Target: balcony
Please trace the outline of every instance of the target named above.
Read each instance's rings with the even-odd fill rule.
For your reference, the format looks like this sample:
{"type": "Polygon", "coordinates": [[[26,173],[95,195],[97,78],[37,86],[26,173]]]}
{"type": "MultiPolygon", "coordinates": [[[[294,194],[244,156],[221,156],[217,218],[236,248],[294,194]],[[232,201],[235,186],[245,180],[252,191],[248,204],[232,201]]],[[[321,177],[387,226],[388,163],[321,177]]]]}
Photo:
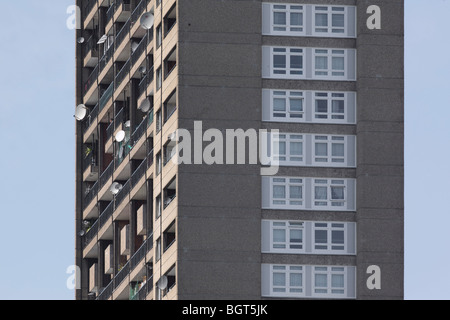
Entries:
{"type": "Polygon", "coordinates": [[[116,22],[124,22],[128,20],[130,18],[131,14],[131,7],[130,0],[116,0],[115,4],[114,5],[115,8],[114,19],[116,22]]]}
{"type": "Polygon", "coordinates": [[[94,36],[91,36],[83,45],[83,56],[84,66],[87,67],[95,67],[98,63],[98,57],[99,59],[98,51],[97,42],[96,44],[94,36]]]}
{"type": "Polygon", "coordinates": [[[98,182],[95,182],[93,186],[89,188],[87,193],[84,199],[83,204],[83,210],[85,210],[89,205],[96,197],[98,193],[98,182]]]}
{"type": "Polygon", "coordinates": [[[90,28],[91,24],[91,21],[96,14],[98,9],[97,4],[97,0],[87,0],[86,3],[86,4],[83,9],[84,27],[86,29],[90,28]]]}
{"type": "MultiPolygon", "coordinates": [[[[117,90],[119,87],[122,83],[126,76],[129,74],[131,62],[130,59],[123,65],[123,66],[119,72],[118,73],[115,79],[115,89],[117,90]]],[[[118,90],[118,91],[122,91],[120,90],[118,90]]]]}
{"type": "Polygon", "coordinates": [[[171,182],[170,181],[166,187],[163,189],[164,197],[163,209],[166,209],[173,201],[176,197],[176,178],[174,178],[171,182]]]}
{"type": "Polygon", "coordinates": [[[168,121],[175,112],[177,110],[176,95],[176,91],[174,91],[169,97],[164,104],[164,124],[168,121]]]}
{"type": "Polygon", "coordinates": [[[114,52],[115,48],[113,42],[105,52],[99,63],[99,79],[100,83],[101,81],[105,76],[103,73],[103,72],[105,69],[109,70],[109,68],[106,68],[106,67],[112,59],[114,52]]]}
{"type": "Polygon", "coordinates": [[[87,81],[84,84],[83,90],[83,94],[86,95],[92,87],[93,85],[97,83],[97,79],[99,74],[99,69],[98,64],[93,70],[88,77],[87,81]]]}
{"type": "Polygon", "coordinates": [[[154,72],[153,65],[146,73],[142,80],[140,82],[138,88],[138,94],[139,98],[142,98],[142,96],[145,92],[145,95],[147,95],[147,89],[153,81],[154,79],[154,72]]]}
{"type": "Polygon", "coordinates": [[[138,45],[131,55],[131,66],[133,67],[145,51],[146,47],[148,43],[148,38],[147,33],[140,41],[138,45]]]}
{"type": "Polygon", "coordinates": [[[115,44],[115,49],[117,53],[119,50],[119,48],[126,37],[127,36],[129,35],[130,29],[131,21],[129,18],[127,21],[118,33],[116,37],[115,44]]]}
{"type": "Polygon", "coordinates": [[[87,229],[85,234],[82,239],[82,248],[85,249],[90,242],[97,236],[99,228],[99,224],[97,219],[88,229],[87,229]]]}

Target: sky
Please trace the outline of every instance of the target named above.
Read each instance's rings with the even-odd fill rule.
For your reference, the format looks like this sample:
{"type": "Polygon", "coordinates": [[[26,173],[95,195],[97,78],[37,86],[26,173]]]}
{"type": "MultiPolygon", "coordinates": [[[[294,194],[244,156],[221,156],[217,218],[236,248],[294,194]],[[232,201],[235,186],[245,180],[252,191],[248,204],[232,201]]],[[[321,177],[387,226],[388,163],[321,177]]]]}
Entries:
{"type": "MultiPolygon", "coordinates": [[[[75,294],[65,286],[69,275],[65,272],[74,262],[75,127],[73,115],[75,107],[75,82],[74,31],[67,28],[67,9],[74,0],[16,0],[3,2],[0,23],[0,130],[7,133],[1,138],[4,144],[0,151],[0,250],[0,300],[71,300],[75,294]]],[[[450,179],[450,80],[450,48],[448,15],[450,11],[450,0],[405,0],[405,243],[405,299],[450,299],[450,231],[450,209],[443,200],[450,196],[447,180],[450,179]]]]}

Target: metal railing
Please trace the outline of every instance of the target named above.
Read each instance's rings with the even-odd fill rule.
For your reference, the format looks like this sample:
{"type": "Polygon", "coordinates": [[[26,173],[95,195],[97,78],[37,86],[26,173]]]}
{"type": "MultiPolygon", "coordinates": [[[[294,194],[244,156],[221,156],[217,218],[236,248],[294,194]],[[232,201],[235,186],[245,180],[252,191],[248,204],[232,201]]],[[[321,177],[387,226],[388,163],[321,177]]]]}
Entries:
{"type": "Polygon", "coordinates": [[[116,289],[128,275],[130,271],[130,265],[129,260],[117,274],[114,279],[114,289],[116,289]]]}
{"type": "Polygon", "coordinates": [[[138,96],[140,97],[146,90],[149,85],[153,82],[154,78],[154,69],[153,65],[150,69],[142,79],[139,84],[138,87],[138,96]]]}
{"type": "Polygon", "coordinates": [[[91,50],[93,50],[93,54],[94,56],[96,52],[98,57],[98,52],[97,45],[94,40],[94,36],[90,36],[90,37],[85,43],[83,47],[83,59],[86,58],[86,57],[91,50]]]}
{"type": "Polygon", "coordinates": [[[101,229],[112,216],[114,211],[114,201],[111,201],[109,204],[103,211],[100,215],[99,220],[98,218],[99,224],[99,230],[101,229]]]}
{"type": "Polygon", "coordinates": [[[130,180],[128,180],[120,191],[116,196],[114,202],[114,209],[116,209],[123,201],[130,191],[130,180]]]}
{"type": "Polygon", "coordinates": [[[154,162],[154,150],[152,149],[147,156],[147,168],[150,168],[151,166],[154,162]]]}
{"type": "Polygon", "coordinates": [[[131,65],[134,66],[134,65],[140,57],[145,51],[145,49],[148,43],[147,40],[148,39],[147,34],[141,39],[141,40],[138,45],[138,46],[132,54],[131,57],[131,65]]]}
{"type": "Polygon", "coordinates": [[[97,196],[98,192],[98,182],[95,182],[95,183],[91,188],[88,193],[85,197],[84,199],[83,210],[87,208],[87,207],[94,199],[97,196]]]}
{"type": "Polygon", "coordinates": [[[148,243],[147,239],[134,254],[130,259],[130,271],[134,270],[134,269],[144,258],[147,252],[147,247],[148,243]]]}
{"type": "Polygon", "coordinates": [[[112,160],[111,162],[101,175],[99,181],[99,190],[101,190],[112,176],[112,175],[114,171],[114,163],[112,160]]]}
{"type": "Polygon", "coordinates": [[[147,167],[146,159],[144,159],[140,165],[138,167],[133,173],[131,176],[130,181],[131,185],[130,190],[134,188],[144,175],[146,171],[147,167]]]}
{"type": "Polygon", "coordinates": [[[131,20],[133,24],[137,21],[138,21],[145,9],[149,1],[147,0],[141,0],[140,2],[133,11],[131,15],[131,20]]]}
{"type": "Polygon", "coordinates": [[[114,288],[113,284],[115,283],[112,280],[103,290],[99,295],[98,294],[97,300],[108,300],[112,295],[114,288]]]}
{"type": "Polygon", "coordinates": [[[147,118],[144,118],[132,134],[130,139],[131,143],[130,146],[133,147],[145,133],[148,127],[148,123],[147,118]]]}
{"type": "Polygon", "coordinates": [[[114,119],[115,124],[114,126],[116,130],[119,126],[119,125],[123,123],[124,115],[124,108],[122,108],[117,114],[115,117],[115,121],[114,119]]]}
{"type": "Polygon", "coordinates": [[[95,6],[97,4],[97,0],[88,0],[84,8],[84,19],[86,18],[95,6]]]}
{"type": "Polygon", "coordinates": [[[95,167],[96,161],[94,157],[92,150],[89,155],[86,156],[83,160],[83,172],[84,172],[92,165],[94,165],[95,167]]]}
{"type": "Polygon", "coordinates": [[[130,29],[131,21],[129,18],[127,21],[119,32],[116,36],[115,45],[116,51],[125,38],[129,33],[130,29]]]}
{"type": "Polygon", "coordinates": [[[97,103],[96,105],[89,114],[83,122],[82,127],[82,131],[84,135],[97,117],[99,112],[99,106],[97,103]]]}
{"type": "Polygon", "coordinates": [[[108,126],[106,130],[106,140],[109,140],[112,136],[114,132],[114,123],[112,120],[111,122],[108,126]]]}
{"type": "Polygon", "coordinates": [[[101,97],[99,101],[99,112],[101,112],[110,98],[111,98],[114,91],[114,83],[113,81],[105,91],[101,97]]]}
{"type": "Polygon", "coordinates": [[[111,59],[114,53],[114,44],[111,44],[110,46],[104,54],[99,63],[99,74],[101,73],[111,59]]]}
{"type": "Polygon", "coordinates": [[[94,223],[89,229],[83,237],[83,249],[93,240],[98,233],[99,227],[99,225],[98,220],[94,222],[94,223]]]}
{"type": "Polygon", "coordinates": [[[128,60],[120,70],[115,78],[115,89],[117,89],[123,81],[126,75],[129,73],[130,69],[130,59],[128,59],[128,60]]]}
{"type": "Polygon", "coordinates": [[[86,94],[92,86],[93,84],[97,82],[98,75],[99,73],[99,69],[97,65],[93,70],[89,76],[87,80],[84,84],[84,94],[86,94]]]}
{"type": "Polygon", "coordinates": [[[114,4],[112,4],[107,11],[106,16],[106,24],[108,24],[112,19],[114,15],[115,11],[116,8],[114,4]]]}

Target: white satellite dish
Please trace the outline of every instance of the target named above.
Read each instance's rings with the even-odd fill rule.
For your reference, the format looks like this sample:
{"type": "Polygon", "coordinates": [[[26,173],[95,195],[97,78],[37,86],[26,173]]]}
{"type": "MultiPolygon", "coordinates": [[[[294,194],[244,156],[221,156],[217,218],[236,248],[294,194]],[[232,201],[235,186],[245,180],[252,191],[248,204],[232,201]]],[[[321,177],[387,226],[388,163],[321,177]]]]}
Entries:
{"type": "Polygon", "coordinates": [[[135,52],[136,48],[137,49],[139,45],[140,44],[135,41],[132,41],[131,45],[131,49],[132,53],[135,52]]]}
{"type": "Polygon", "coordinates": [[[116,134],[115,139],[117,142],[121,142],[124,141],[125,137],[125,131],[122,130],[120,131],[116,134]]]}
{"type": "Polygon", "coordinates": [[[107,41],[108,36],[106,34],[102,36],[97,43],[98,44],[102,44],[107,41]]]}
{"type": "Polygon", "coordinates": [[[166,276],[162,276],[158,282],[157,283],[157,287],[161,290],[165,290],[167,288],[168,282],[168,278],[166,276]]]}
{"type": "Polygon", "coordinates": [[[87,113],[87,109],[85,105],[81,104],[77,106],[76,109],[74,117],[77,119],[75,120],[81,121],[86,117],[87,113]]]}
{"type": "Polygon", "coordinates": [[[83,230],[81,230],[78,235],[81,237],[82,237],[87,233],[83,230]]]}
{"type": "Polygon", "coordinates": [[[169,140],[171,141],[175,141],[176,139],[176,133],[174,132],[175,133],[171,133],[168,137],[169,140]]]}
{"type": "Polygon", "coordinates": [[[116,195],[121,191],[123,187],[124,186],[117,182],[115,182],[111,185],[110,190],[110,192],[114,195],[116,195]]]}
{"type": "Polygon", "coordinates": [[[131,121],[129,120],[125,122],[124,125],[125,128],[130,128],[131,124],[131,121]]]}
{"type": "Polygon", "coordinates": [[[77,39],[77,43],[81,44],[85,42],[85,38],[84,37],[80,37],[77,39]]]}
{"type": "Polygon", "coordinates": [[[151,106],[150,100],[148,99],[144,99],[144,100],[141,104],[138,109],[142,112],[145,113],[146,113],[150,110],[151,106]]]}
{"type": "Polygon", "coordinates": [[[144,66],[142,66],[138,68],[138,70],[141,74],[145,74],[146,72],[146,67],[144,66]]]}
{"type": "Polygon", "coordinates": [[[154,16],[152,13],[148,12],[143,14],[140,19],[140,25],[143,29],[148,30],[152,28],[154,23],[154,16]]]}

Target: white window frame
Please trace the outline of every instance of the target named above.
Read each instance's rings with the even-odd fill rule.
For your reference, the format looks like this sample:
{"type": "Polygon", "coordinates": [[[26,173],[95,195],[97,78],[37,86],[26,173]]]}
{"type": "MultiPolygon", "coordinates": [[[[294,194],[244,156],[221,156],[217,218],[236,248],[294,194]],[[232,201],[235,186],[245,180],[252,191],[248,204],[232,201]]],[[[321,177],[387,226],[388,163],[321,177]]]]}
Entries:
{"type": "Polygon", "coordinates": [[[283,209],[287,208],[292,209],[301,209],[305,208],[305,178],[276,177],[272,177],[270,180],[270,207],[276,209],[283,209]],[[301,187],[301,199],[290,198],[290,186],[301,187]],[[285,198],[274,198],[274,186],[283,186],[285,189],[285,198]],[[291,202],[301,202],[301,204],[291,204],[291,202]],[[285,203],[274,203],[276,201],[285,203]]]}
{"type": "Polygon", "coordinates": [[[272,153],[271,158],[283,165],[304,165],[306,161],[305,160],[305,135],[301,134],[278,133],[272,135],[272,153]],[[291,143],[302,143],[301,155],[296,155],[292,154],[291,143]],[[280,150],[279,146],[281,142],[285,144],[285,154],[275,153],[276,150],[280,150]]]}
{"type": "Polygon", "coordinates": [[[270,93],[270,119],[273,121],[299,122],[305,122],[305,95],[303,91],[285,90],[271,90],[270,93]],[[302,100],[302,111],[291,111],[291,100],[302,100]],[[275,110],[275,99],[284,99],[285,101],[286,110],[284,111],[275,110]],[[284,117],[280,116],[275,116],[275,114],[284,114],[284,117]]]}
{"type": "Polygon", "coordinates": [[[306,70],[305,67],[305,48],[293,47],[280,47],[276,46],[270,48],[270,69],[271,77],[276,78],[286,78],[290,79],[295,78],[301,79],[305,78],[305,74],[306,70]],[[284,68],[275,68],[274,61],[275,55],[284,55],[286,64],[284,68]],[[291,56],[297,56],[301,57],[302,61],[302,68],[292,68],[291,63],[291,56]],[[283,72],[285,73],[276,73],[276,71],[283,72]],[[293,72],[299,72],[296,74],[293,72]]]}
{"type": "Polygon", "coordinates": [[[287,4],[275,3],[271,4],[270,19],[270,29],[272,35],[277,35],[300,36],[306,34],[305,17],[305,6],[300,4],[287,4]],[[286,17],[286,25],[275,25],[275,20],[274,16],[276,12],[281,13],[285,13],[286,17]],[[302,15],[302,26],[291,25],[291,13],[296,13],[302,15]],[[275,30],[275,28],[285,28],[285,30],[275,30]],[[302,30],[292,30],[297,28],[302,30]]]}
{"type": "Polygon", "coordinates": [[[348,29],[349,27],[347,22],[348,18],[348,6],[336,6],[318,5],[314,5],[312,12],[312,27],[313,35],[316,36],[342,37],[346,37],[348,33],[348,29]],[[344,17],[344,27],[337,26],[333,26],[333,14],[342,14],[344,17]],[[327,26],[316,26],[316,14],[327,14],[327,26]],[[319,29],[326,29],[326,31],[316,31],[319,29]],[[342,30],[342,32],[333,32],[337,30],[342,30]],[[324,10],[320,8],[326,8],[324,10]]]}
{"type": "Polygon", "coordinates": [[[313,48],[313,66],[314,64],[313,73],[313,79],[332,80],[345,80],[347,77],[347,68],[348,52],[346,49],[332,48],[333,49],[325,48],[313,48]],[[336,58],[342,58],[344,63],[343,65],[343,69],[333,69],[333,60],[336,58]],[[327,68],[322,69],[318,69],[317,62],[317,58],[327,58],[327,68]],[[319,72],[324,74],[318,74],[319,72]]]}
{"type": "Polygon", "coordinates": [[[270,253],[305,253],[305,227],[304,222],[300,221],[291,221],[279,220],[270,221],[270,253]],[[290,231],[293,230],[302,230],[302,239],[301,243],[291,242],[290,231]],[[274,231],[275,229],[279,230],[283,230],[285,233],[285,242],[274,242],[274,231]],[[275,248],[276,245],[284,245],[284,248],[275,248]],[[301,246],[301,248],[291,248],[291,246],[301,246]]]}
{"type": "Polygon", "coordinates": [[[347,230],[348,223],[342,222],[332,222],[314,221],[312,228],[312,250],[314,253],[329,254],[345,254],[348,248],[347,237],[347,230]],[[344,238],[344,244],[339,244],[333,243],[333,231],[342,231],[344,238]],[[316,231],[326,231],[327,235],[327,243],[317,243],[316,235],[316,231]],[[318,246],[327,248],[317,248],[318,246]],[[338,249],[337,247],[343,247],[338,249]]]}
{"type": "Polygon", "coordinates": [[[270,265],[270,290],[271,296],[290,297],[300,297],[305,296],[305,267],[298,265],[286,265],[270,265]],[[300,274],[302,281],[302,287],[291,287],[290,282],[291,274],[300,274]],[[283,273],[285,276],[285,286],[274,286],[274,273],[283,273]],[[275,292],[274,289],[284,289],[284,292],[275,292]],[[301,292],[289,292],[293,289],[294,290],[301,290],[301,292]]]}
{"type": "Polygon", "coordinates": [[[329,167],[330,166],[335,167],[348,166],[348,153],[347,151],[348,147],[348,143],[347,136],[341,135],[313,135],[312,144],[312,165],[315,166],[329,167]],[[343,145],[344,155],[342,156],[333,155],[333,145],[343,145]],[[322,156],[317,154],[317,144],[326,144],[327,155],[322,156]],[[317,159],[323,159],[326,161],[320,161],[317,159]]]}
{"type": "Polygon", "coordinates": [[[347,123],[347,117],[348,95],[346,92],[336,92],[318,91],[314,91],[313,94],[313,105],[312,103],[313,122],[328,123],[347,123]],[[344,112],[342,113],[333,112],[333,105],[335,101],[343,101],[344,105],[344,112]],[[327,112],[321,112],[317,111],[317,102],[320,101],[326,101],[327,105],[327,112]],[[336,118],[340,116],[342,118],[336,118]]]}
{"type": "Polygon", "coordinates": [[[314,178],[312,182],[312,208],[315,210],[331,210],[336,211],[342,210],[342,211],[346,210],[347,206],[347,179],[332,179],[314,178]],[[332,187],[343,187],[343,193],[344,199],[333,199],[332,194],[332,187]],[[327,199],[316,199],[316,187],[326,187],[327,193],[327,199]],[[317,202],[326,202],[326,205],[318,205],[317,202]],[[340,206],[333,205],[335,203],[341,203],[344,205],[340,206]]]}
{"type": "Polygon", "coordinates": [[[347,268],[344,266],[313,266],[312,285],[312,297],[334,298],[343,297],[344,299],[347,295],[347,268]],[[333,275],[343,276],[343,287],[339,287],[339,289],[334,289],[332,286],[332,281],[333,275]],[[327,283],[326,287],[316,287],[316,275],[325,275],[327,278],[327,283]],[[333,290],[341,290],[344,292],[340,293],[333,292],[333,290]],[[315,292],[318,290],[324,290],[327,292],[315,292]]]}

